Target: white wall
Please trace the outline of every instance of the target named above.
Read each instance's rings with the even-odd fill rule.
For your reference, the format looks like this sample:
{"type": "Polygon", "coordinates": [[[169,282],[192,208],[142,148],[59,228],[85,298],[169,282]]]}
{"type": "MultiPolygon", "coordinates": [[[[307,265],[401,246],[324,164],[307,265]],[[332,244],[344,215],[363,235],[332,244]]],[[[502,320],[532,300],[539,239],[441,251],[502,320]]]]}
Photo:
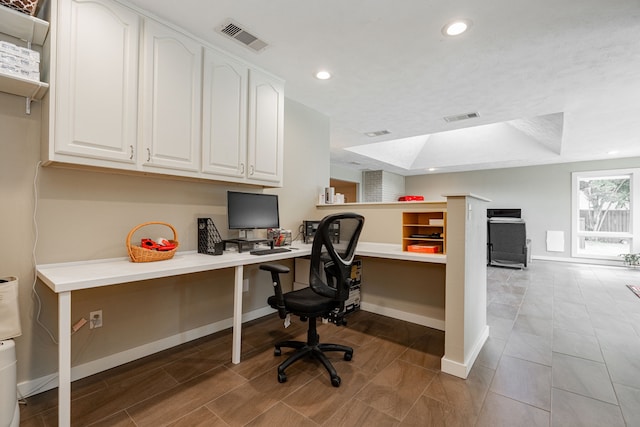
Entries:
{"type": "Polygon", "coordinates": [[[303,221],[314,217],[315,208],[320,192],[324,192],[324,188],[329,185],[330,156],[329,147],[329,119],[313,110],[289,100],[285,109],[285,154],[284,187],[279,189],[266,189],[265,192],[279,194],[279,206],[281,222],[281,227],[292,230],[292,236],[294,240],[303,221]]]}
{"type": "Polygon", "coordinates": [[[406,177],[385,171],[383,173],[383,196],[382,200],[386,202],[392,202],[397,201],[400,196],[406,195],[405,190],[405,178],[406,177]]]}
{"type": "Polygon", "coordinates": [[[361,170],[335,165],[330,165],[330,177],[335,179],[359,183],[357,184],[362,184],[362,177],[363,174],[361,170]]]}
{"type": "MultiPolygon", "coordinates": [[[[210,216],[223,236],[227,236],[226,211],[226,190],[263,191],[260,187],[235,185],[218,182],[176,180],[143,175],[124,175],[92,171],[46,167],[39,169],[37,218],[39,233],[36,251],[38,264],[126,256],[125,239],[130,229],[143,222],[157,220],[170,223],[177,229],[181,250],[195,250],[197,246],[196,217],[210,216]]],[[[72,365],[82,364],[231,317],[233,269],[121,285],[73,293],[72,299],[72,322],[97,309],[103,309],[104,328],[91,330],[85,327],[73,336],[72,365]]],[[[37,310],[31,290],[34,279],[34,267],[31,255],[35,239],[32,217],[34,208],[33,182],[40,151],[40,105],[34,102],[31,116],[25,115],[25,98],[0,93],[0,222],[3,243],[0,247],[0,276],[16,275],[20,281],[20,306],[23,335],[16,339],[19,383],[39,378],[57,372],[57,347],[35,320],[37,310]]],[[[285,100],[285,155],[284,188],[272,190],[281,196],[281,226],[293,229],[313,211],[317,192],[329,182],[329,122],[326,117],[293,101],[285,100]]],[[[251,282],[250,291],[244,294],[244,311],[265,307],[267,297],[272,291],[268,278],[256,269],[246,269],[251,282]]],[[[57,335],[57,296],[38,281],[35,286],[42,300],[41,320],[57,335]]]]}
{"type": "Polygon", "coordinates": [[[468,192],[475,193],[492,200],[486,208],[520,208],[527,227],[527,233],[532,242],[532,256],[571,258],[570,236],[571,226],[571,172],[578,171],[616,169],[636,167],[640,164],[640,158],[627,158],[602,161],[581,162],[539,166],[427,175],[407,177],[405,181],[407,194],[424,195],[426,200],[440,200],[444,194],[464,193],[468,192]],[[547,252],[545,243],[547,230],[556,230],[563,231],[565,236],[565,252],[547,252]]]}
{"type": "Polygon", "coordinates": [[[396,202],[400,196],[405,195],[405,177],[400,175],[381,170],[375,171],[363,171],[362,175],[364,184],[363,197],[363,202],[396,202]]]}
{"type": "Polygon", "coordinates": [[[363,193],[363,172],[357,169],[345,167],[341,165],[330,164],[330,178],[333,179],[350,182],[352,183],[356,183],[356,192],[355,196],[356,200],[350,200],[347,202],[355,202],[364,200],[363,193]]]}

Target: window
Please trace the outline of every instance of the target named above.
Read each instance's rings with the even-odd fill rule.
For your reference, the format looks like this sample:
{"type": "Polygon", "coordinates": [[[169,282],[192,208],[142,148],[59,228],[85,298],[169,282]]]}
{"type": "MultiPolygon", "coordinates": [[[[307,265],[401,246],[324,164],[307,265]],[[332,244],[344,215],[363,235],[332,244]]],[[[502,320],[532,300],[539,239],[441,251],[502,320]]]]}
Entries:
{"type": "Polygon", "coordinates": [[[598,171],[590,172],[575,172],[572,176],[573,185],[572,190],[573,199],[572,206],[572,256],[577,257],[608,259],[620,259],[619,254],[640,252],[640,235],[638,235],[640,209],[636,209],[634,205],[640,198],[638,194],[640,187],[640,169],[623,170],[598,171]]]}

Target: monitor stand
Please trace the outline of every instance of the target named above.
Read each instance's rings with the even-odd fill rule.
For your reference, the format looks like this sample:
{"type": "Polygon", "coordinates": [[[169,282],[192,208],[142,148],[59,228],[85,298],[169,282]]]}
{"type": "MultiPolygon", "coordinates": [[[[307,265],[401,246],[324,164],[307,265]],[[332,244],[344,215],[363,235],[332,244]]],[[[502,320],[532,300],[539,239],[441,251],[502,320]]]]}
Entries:
{"type": "Polygon", "coordinates": [[[239,253],[249,250],[249,251],[253,249],[256,244],[268,244],[272,250],[274,246],[274,241],[271,239],[245,239],[239,238],[237,239],[229,239],[223,240],[223,250],[227,250],[227,244],[233,244],[237,245],[239,253]]]}

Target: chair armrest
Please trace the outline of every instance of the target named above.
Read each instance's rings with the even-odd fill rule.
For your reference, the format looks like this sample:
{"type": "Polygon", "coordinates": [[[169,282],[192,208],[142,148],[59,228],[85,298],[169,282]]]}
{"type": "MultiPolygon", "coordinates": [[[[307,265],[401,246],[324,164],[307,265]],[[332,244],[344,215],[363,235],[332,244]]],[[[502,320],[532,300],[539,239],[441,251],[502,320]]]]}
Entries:
{"type": "Polygon", "coordinates": [[[285,274],[290,272],[290,268],[286,266],[278,264],[262,264],[258,267],[263,270],[273,272],[271,273],[285,274]]]}
{"type": "Polygon", "coordinates": [[[276,303],[275,307],[278,311],[279,316],[282,320],[286,317],[287,313],[284,300],[279,274],[285,274],[290,272],[290,269],[288,267],[278,264],[262,264],[258,267],[262,270],[268,271],[271,273],[272,281],[276,303]]]}

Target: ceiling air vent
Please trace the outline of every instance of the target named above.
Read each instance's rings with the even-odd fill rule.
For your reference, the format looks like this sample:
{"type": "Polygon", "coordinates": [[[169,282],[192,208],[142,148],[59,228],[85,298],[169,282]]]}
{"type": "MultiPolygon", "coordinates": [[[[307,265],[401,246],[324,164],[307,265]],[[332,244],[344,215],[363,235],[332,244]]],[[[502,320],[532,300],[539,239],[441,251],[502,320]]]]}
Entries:
{"type": "Polygon", "coordinates": [[[444,117],[445,122],[452,122],[470,119],[479,117],[479,113],[477,112],[471,112],[473,113],[468,113],[449,116],[444,117]]]}
{"type": "Polygon", "coordinates": [[[268,45],[267,43],[244,29],[238,24],[230,20],[220,27],[220,32],[226,36],[240,43],[246,47],[257,53],[265,49],[268,45]]]}
{"type": "Polygon", "coordinates": [[[378,130],[380,131],[366,132],[365,135],[369,137],[375,137],[390,134],[390,131],[386,130],[378,130]]]}

